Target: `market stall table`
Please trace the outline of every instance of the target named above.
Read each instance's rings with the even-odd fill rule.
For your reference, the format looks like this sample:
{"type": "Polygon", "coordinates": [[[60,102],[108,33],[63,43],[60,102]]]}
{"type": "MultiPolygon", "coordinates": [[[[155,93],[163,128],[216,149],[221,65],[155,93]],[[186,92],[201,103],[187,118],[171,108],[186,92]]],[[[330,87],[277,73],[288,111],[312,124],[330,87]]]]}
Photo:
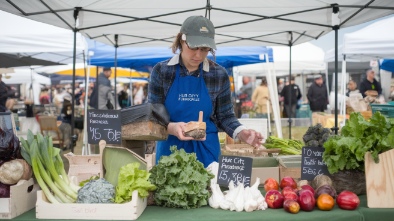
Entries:
{"type": "MultiPolygon", "coordinates": [[[[366,196],[363,195],[359,197],[361,201],[360,206],[357,210],[352,211],[342,210],[336,206],[332,211],[321,211],[316,208],[311,212],[305,212],[301,211],[297,214],[291,214],[286,212],[282,209],[269,209],[265,211],[243,212],[234,212],[217,209],[213,209],[208,206],[196,209],[185,210],[181,209],[167,208],[155,206],[148,206],[143,213],[137,220],[140,221],[162,221],[169,220],[173,221],[180,220],[184,221],[187,220],[210,221],[253,220],[264,221],[279,220],[284,221],[288,220],[294,221],[298,220],[307,221],[315,221],[321,219],[325,220],[348,221],[368,221],[370,220],[389,221],[393,220],[394,214],[394,209],[373,209],[367,208],[366,196]]],[[[12,220],[25,221],[30,221],[37,220],[35,217],[35,208],[12,220]]]]}

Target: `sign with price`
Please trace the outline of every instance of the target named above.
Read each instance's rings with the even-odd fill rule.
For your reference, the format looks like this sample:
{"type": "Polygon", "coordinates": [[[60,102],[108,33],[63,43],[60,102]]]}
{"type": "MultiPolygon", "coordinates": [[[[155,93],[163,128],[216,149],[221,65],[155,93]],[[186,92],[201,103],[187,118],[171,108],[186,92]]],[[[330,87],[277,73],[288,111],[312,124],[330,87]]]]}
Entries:
{"type": "Polygon", "coordinates": [[[303,147],[302,150],[301,174],[301,179],[304,180],[313,180],[316,175],[323,174],[327,175],[329,174],[326,163],[322,160],[322,156],[324,151],[324,147],[303,147]]]}
{"type": "Polygon", "coordinates": [[[221,155],[219,158],[219,167],[217,179],[217,183],[227,187],[231,180],[232,180],[236,186],[239,182],[244,184],[245,187],[250,185],[251,176],[252,170],[252,165],[253,159],[248,157],[233,156],[229,156],[221,155]]]}
{"type": "Polygon", "coordinates": [[[100,140],[105,140],[109,144],[121,144],[121,112],[118,110],[98,110],[92,109],[87,111],[87,121],[88,139],[88,143],[93,144],[98,144],[100,140]]]}

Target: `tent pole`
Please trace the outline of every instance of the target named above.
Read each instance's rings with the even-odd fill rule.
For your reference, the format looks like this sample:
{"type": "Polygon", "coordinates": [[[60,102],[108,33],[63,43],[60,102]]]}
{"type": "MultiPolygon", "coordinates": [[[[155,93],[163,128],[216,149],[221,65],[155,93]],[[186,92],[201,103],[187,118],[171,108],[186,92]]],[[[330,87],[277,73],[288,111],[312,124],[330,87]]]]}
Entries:
{"type": "Polygon", "coordinates": [[[71,152],[74,152],[74,147],[76,144],[77,137],[74,133],[75,123],[75,84],[76,64],[76,43],[77,27],[76,29],[77,24],[77,20],[80,8],[78,7],[76,7],[74,11],[74,14],[75,26],[73,30],[74,36],[73,55],[73,68],[72,87],[72,107],[71,126],[71,132],[72,136],[71,137],[72,139],[71,152]]]}
{"type": "Polygon", "coordinates": [[[290,87],[289,96],[289,114],[288,118],[289,128],[289,138],[290,140],[292,136],[291,136],[292,118],[292,105],[291,101],[292,93],[291,86],[292,68],[292,46],[290,43],[289,48],[289,56],[290,54],[289,62],[289,83],[290,87]]]}
{"type": "Polygon", "coordinates": [[[335,125],[333,129],[335,132],[335,134],[338,134],[338,95],[338,32],[339,26],[334,26],[335,38],[335,85],[334,94],[335,98],[334,100],[335,104],[334,107],[335,125]]]}
{"type": "MultiPolygon", "coordinates": [[[[292,45],[293,37],[292,32],[290,32],[288,33],[289,49],[289,80],[288,78],[289,86],[289,93],[288,97],[289,101],[288,108],[288,112],[289,116],[286,117],[288,117],[289,129],[289,139],[291,139],[291,135],[292,119],[292,104],[291,100],[292,96],[291,82],[292,72],[292,45]]],[[[283,105],[286,107],[286,104],[283,105]]],[[[285,109],[286,111],[286,108],[285,109]]]]}
{"type": "MultiPolygon", "coordinates": [[[[84,64],[87,63],[87,74],[86,71],[86,67],[85,70],[85,89],[84,108],[84,125],[87,125],[87,113],[89,88],[90,70],[90,52],[88,52],[87,57],[87,62],[85,62],[85,53],[83,54],[84,56],[84,64]]],[[[82,151],[82,155],[89,155],[91,154],[91,150],[89,147],[87,133],[87,129],[85,129],[83,135],[84,133],[83,147],[82,151]]]]}
{"type": "Polygon", "coordinates": [[[115,102],[114,107],[115,111],[117,108],[118,99],[117,92],[117,57],[118,41],[118,34],[115,34],[115,59],[114,63],[115,67],[114,82],[115,86],[114,84],[114,98],[115,102]]]}

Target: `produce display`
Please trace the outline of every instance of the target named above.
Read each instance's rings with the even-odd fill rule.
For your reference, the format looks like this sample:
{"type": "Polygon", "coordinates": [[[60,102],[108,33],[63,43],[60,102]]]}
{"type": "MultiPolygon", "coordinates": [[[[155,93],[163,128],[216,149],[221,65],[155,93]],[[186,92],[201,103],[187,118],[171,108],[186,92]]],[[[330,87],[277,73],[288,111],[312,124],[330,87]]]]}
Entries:
{"type": "Polygon", "coordinates": [[[257,210],[264,210],[267,208],[267,204],[262,194],[258,189],[261,179],[257,178],[254,184],[250,187],[246,187],[240,182],[236,187],[233,181],[230,181],[229,186],[228,185],[229,190],[223,193],[218,185],[215,180],[211,180],[211,186],[212,194],[208,201],[210,206],[215,209],[221,208],[220,209],[240,212],[242,211],[251,212],[257,210]]]}
{"type": "Polygon", "coordinates": [[[269,136],[267,139],[265,145],[264,143],[264,147],[266,147],[268,149],[280,148],[281,150],[279,154],[286,155],[300,155],[303,144],[301,141],[289,139],[285,139],[279,138],[275,136],[269,136]]]}
{"type": "Polygon", "coordinates": [[[178,150],[176,146],[171,146],[170,149],[172,153],[168,156],[162,156],[157,165],[153,166],[150,172],[151,174],[149,181],[157,187],[156,191],[154,193],[154,199],[156,204],[160,206],[182,208],[186,209],[197,208],[208,204],[208,200],[210,196],[208,189],[210,182],[214,175],[206,170],[201,162],[198,161],[195,153],[187,153],[182,149],[178,150]]]}
{"type": "Polygon", "coordinates": [[[64,168],[63,161],[60,155],[60,148],[53,148],[52,138],[47,136],[43,137],[39,132],[36,136],[29,129],[27,136],[27,140],[21,139],[22,146],[21,153],[23,157],[32,167],[34,176],[46,197],[52,203],[71,203],[76,201],[78,195],[77,193],[80,187],[76,186],[70,181],[64,168]]]}
{"type": "Polygon", "coordinates": [[[11,185],[15,185],[21,180],[27,180],[32,177],[32,173],[31,168],[22,157],[20,153],[20,143],[18,137],[14,135],[13,130],[2,130],[0,127],[0,198],[10,198],[10,189],[11,185]]]}
{"type": "Polygon", "coordinates": [[[152,183],[148,181],[150,173],[145,170],[139,169],[140,165],[137,161],[136,163],[131,163],[126,165],[121,168],[119,172],[118,183],[116,187],[116,193],[114,202],[121,203],[131,201],[132,194],[134,190],[137,190],[140,197],[143,198],[148,197],[150,191],[156,190],[156,186],[152,184],[152,183]]]}
{"type": "MultiPolygon", "coordinates": [[[[282,178],[280,187],[281,191],[273,189],[266,192],[265,197],[266,202],[269,208],[275,209],[282,208],[287,212],[294,214],[298,213],[301,210],[306,212],[313,211],[316,207],[320,210],[325,211],[329,211],[333,209],[336,203],[339,208],[346,210],[355,210],[359,205],[360,201],[356,194],[350,191],[343,191],[336,197],[336,192],[329,177],[324,175],[314,177],[316,178],[312,181],[313,185],[314,186],[309,185],[307,181],[301,180],[298,186],[292,177],[286,177],[282,178]],[[319,187],[316,189],[312,187],[317,186],[319,187]]],[[[273,182],[271,177],[265,181],[273,182]]]]}
{"type": "Polygon", "coordinates": [[[392,123],[384,116],[379,112],[375,112],[371,118],[367,121],[360,113],[353,112],[346,124],[341,130],[341,135],[331,136],[324,144],[325,150],[323,154],[323,160],[327,163],[328,170],[331,174],[343,170],[364,170],[364,156],[366,152],[371,152],[375,162],[379,162],[378,154],[394,148],[394,124],[392,123]]]}
{"type": "Polygon", "coordinates": [[[332,132],[330,129],[326,128],[324,128],[321,124],[317,124],[314,126],[310,126],[306,132],[303,136],[303,140],[305,144],[305,146],[310,147],[312,147],[323,146],[323,145],[326,141],[332,134],[332,132]]]}
{"type": "Polygon", "coordinates": [[[84,185],[83,186],[78,192],[78,197],[76,202],[79,203],[113,203],[113,200],[115,196],[115,190],[114,186],[103,178],[98,178],[100,179],[95,179],[91,180],[84,185]]]}

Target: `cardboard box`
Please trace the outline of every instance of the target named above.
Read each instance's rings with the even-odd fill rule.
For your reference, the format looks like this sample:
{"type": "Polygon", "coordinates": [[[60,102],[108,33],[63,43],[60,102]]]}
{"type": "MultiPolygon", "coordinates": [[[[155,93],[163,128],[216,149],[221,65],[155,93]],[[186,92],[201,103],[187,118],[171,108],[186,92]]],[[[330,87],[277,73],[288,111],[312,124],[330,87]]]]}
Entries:
{"type": "Polygon", "coordinates": [[[279,181],[279,172],[278,161],[273,157],[252,157],[253,159],[252,170],[251,185],[253,185],[257,177],[261,178],[260,179],[260,186],[263,186],[266,179],[270,178],[274,178],[274,179],[279,181]]]}
{"type": "Polygon", "coordinates": [[[37,191],[39,188],[37,184],[35,184],[33,178],[29,180],[20,180],[17,184],[10,187],[10,198],[0,198],[0,219],[11,219],[16,217],[30,210],[35,207],[37,196],[37,191]]]}
{"type": "Polygon", "coordinates": [[[74,203],[64,204],[53,204],[49,202],[41,190],[37,192],[36,215],[36,219],[67,219],[90,220],[136,220],[143,212],[147,205],[147,198],[141,199],[143,198],[138,197],[138,192],[136,189],[133,193],[131,202],[120,204],[78,204],[74,203]]]}
{"type": "Polygon", "coordinates": [[[274,179],[279,181],[279,167],[253,167],[252,170],[252,175],[250,185],[253,185],[255,182],[257,177],[260,178],[260,185],[258,186],[263,186],[266,179],[270,178],[274,178],[274,179]]]}
{"type": "MultiPolygon", "coordinates": [[[[137,191],[132,192],[132,200],[133,201],[121,204],[86,204],[68,203],[56,204],[50,203],[42,191],[37,191],[36,214],[36,219],[67,219],[90,220],[136,220],[142,213],[147,205],[147,198],[140,198],[137,191]]],[[[103,157],[102,154],[106,145],[105,141],[101,140],[99,144],[100,148],[100,155],[82,155],[84,156],[70,155],[67,156],[70,162],[70,166],[69,175],[72,180],[78,182],[86,179],[94,175],[99,175],[100,177],[104,177],[103,168],[105,162],[102,161],[103,157]]],[[[144,163],[143,167],[146,168],[146,161],[137,154],[126,148],[122,148],[127,152],[130,152],[140,163],[144,163]]],[[[110,147],[113,148],[120,148],[122,147],[110,147]]]]}

